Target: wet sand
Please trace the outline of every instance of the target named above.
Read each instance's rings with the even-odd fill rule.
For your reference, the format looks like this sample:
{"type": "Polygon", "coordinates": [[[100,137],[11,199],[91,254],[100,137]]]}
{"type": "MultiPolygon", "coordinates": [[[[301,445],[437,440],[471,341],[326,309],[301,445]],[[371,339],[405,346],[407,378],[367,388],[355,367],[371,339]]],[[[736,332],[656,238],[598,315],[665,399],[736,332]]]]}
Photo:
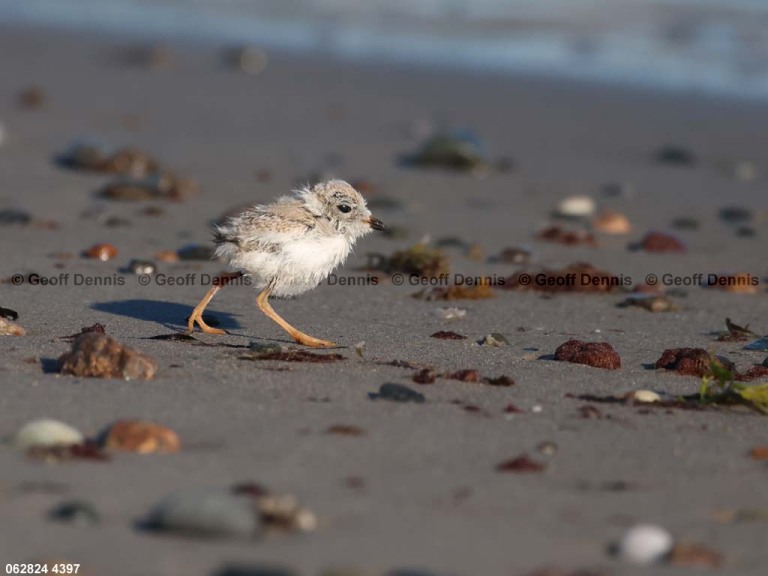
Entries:
{"type": "MultiPolygon", "coordinates": [[[[81,563],[86,575],[205,575],[230,562],[286,566],[306,575],[335,566],[354,566],[367,575],[410,566],[435,574],[520,574],[544,566],[602,569],[611,574],[640,573],[608,557],[605,547],[634,522],[657,522],[685,541],[702,543],[724,555],[723,574],[760,574],[765,564],[764,523],[722,522],[723,512],[766,509],[765,464],[748,458],[751,447],[766,443],[765,417],[746,411],[643,411],[628,405],[599,405],[603,418],[584,419],[572,394],[618,395],[640,388],[671,395],[695,393],[701,380],[649,369],[666,347],[701,347],[728,357],[744,370],[766,356],[715,340],[727,317],[767,333],[765,180],[740,181],[722,169],[731,162],[749,159],[763,174],[768,167],[766,105],[717,100],[696,94],[663,94],[527,77],[500,77],[334,62],[272,53],[265,73],[251,77],[221,65],[220,47],[171,45],[174,61],[158,69],[127,66],[114,57],[131,40],[3,28],[0,33],[0,121],[7,135],[0,147],[0,209],[21,209],[58,227],[0,226],[1,278],[33,272],[49,278],[71,275],[57,286],[0,285],[0,305],[17,311],[27,336],[0,338],[0,435],[10,435],[28,420],[46,416],[66,421],[90,436],[118,418],[141,418],[169,426],[181,435],[183,451],[167,456],[116,455],[109,463],[40,464],[4,446],[0,451],[0,557],[3,563],[55,559],[81,563]],[[361,276],[367,252],[389,254],[423,238],[455,237],[481,246],[489,257],[512,245],[528,244],[534,252],[532,270],[584,261],[640,282],[646,275],[749,272],[761,278],[758,294],[741,295],[697,287],[685,288],[678,312],[657,313],[615,306],[625,295],[555,295],[498,290],[494,299],[445,303],[413,300],[414,285],[322,286],[298,299],[274,303],[276,310],[309,334],[336,341],[345,360],[336,364],[266,363],[239,359],[250,341],[285,342],[285,334],[256,310],[252,288],[225,289],[207,309],[231,335],[198,337],[212,347],[146,339],[178,330],[205,290],[200,275],[220,272],[218,262],[158,263],[159,271],[185,285],[168,287],[154,277],[147,287],[120,271],[132,258],[151,259],[159,251],[210,240],[209,221],[238,204],[269,201],[318,171],[377,184],[369,199],[394,198],[402,207],[373,210],[378,218],[409,233],[401,240],[375,234],[363,239],[339,276],[361,276]],[[192,540],[144,533],[135,526],[164,495],[190,486],[225,486],[251,480],[296,496],[320,518],[314,533],[275,535],[253,542],[192,540]],[[200,182],[201,193],[183,203],[154,202],[165,214],[143,215],[144,203],[98,201],[94,195],[111,177],[61,169],[53,158],[74,140],[89,136],[146,150],[177,173],[200,182]],[[54,339],[99,322],[111,336],[156,358],[159,375],[151,382],[133,382],[63,377],[54,374],[55,361],[70,345],[54,339]],[[484,177],[404,168],[397,159],[419,146],[418,129],[428,124],[471,130],[481,138],[490,159],[512,158],[516,169],[484,177]],[[534,240],[559,199],[583,193],[629,217],[635,229],[627,237],[598,236],[598,248],[564,246],[534,240]],[[570,338],[610,342],[622,357],[622,369],[611,371],[550,360],[555,348],[570,338]],[[510,375],[517,383],[507,389],[443,379],[424,387],[410,381],[413,370],[381,364],[395,359],[428,364],[445,371],[473,368],[488,376],[510,375]],[[696,218],[700,229],[676,232],[689,246],[686,254],[631,252],[626,247],[650,230],[668,230],[676,217],[696,218]],[[79,498],[91,501],[103,517],[98,528],[55,523],[45,516],[57,503],[79,498]],[[427,396],[424,404],[399,404],[368,399],[386,381],[406,384],[427,396]],[[755,211],[754,237],[739,237],[717,214],[725,206],[743,206],[755,211]],[[524,453],[548,466],[541,474],[501,474],[495,464],[524,453]],[[654,151],[667,144],[685,147],[697,155],[693,167],[654,163],[654,151]],[[16,95],[32,84],[44,88],[48,102],[38,110],[20,110],[16,95]],[[115,244],[120,255],[109,263],[82,259],[79,252],[100,241],[115,244]],[[333,424],[356,424],[368,433],[361,438],[325,434],[333,424]],[[467,308],[466,318],[447,322],[433,312],[444,304],[467,308]],[[480,347],[475,342],[493,331],[506,335],[508,347],[480,347]],[[122,278],[117,286],[77,286],[81,278],[122,278]],[[633,193],[616,197],[602,193],[608,183],[630,184],[633,193]],[[453,330],[469,337],[459,342],[429,338],[437,330],[453,330]],[[128,219],[131,225],[112,228],[103,224],[111,216],[128,219]],[[558,444],[551,457],[536,451],[542,441],[558,444]],[[479,413],[465,410],[455,400],[481,408],[479,413]],[[365,341],[363,359],[351,346],[365,341]],[[510,402],[525,412],[503,413],[510,402]],[[349,477],[362,479],[362,487],[349,487],[349,477]]],[[[460,250],[447,249],[455,273],[508,277],[521,267],[467,259],[460,250]]]]}

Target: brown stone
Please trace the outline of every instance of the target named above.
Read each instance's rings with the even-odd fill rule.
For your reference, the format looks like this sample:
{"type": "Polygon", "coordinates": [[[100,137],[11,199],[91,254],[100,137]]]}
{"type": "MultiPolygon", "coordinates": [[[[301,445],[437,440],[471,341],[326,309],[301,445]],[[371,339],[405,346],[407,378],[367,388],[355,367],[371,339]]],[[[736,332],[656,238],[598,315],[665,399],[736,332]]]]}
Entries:
{"type": "Polygon", "coordinates": [[[586,342],[573,339],[564,343],[557,348],[555,352],[555,360],[587,365],[595,367],[615,370],[621,368],[621,359],[619,355],[610,344],[603,342],[586,342]]]}
{"type": "MultiPolygon", "coordinates": [[[[672,370],[682,375],[689,375],[703,377],[712,373],[710,362],[711,362],[710,354],[706,350],[699,348],[675,348],[665,350],[655,364],[656,369],[665,368],[663,369],[672,370]]],[[[731,370],[734,364],[726,361],[718,360],[726,369],[731,370]]]]}
{"type": "Polygon", "coordinates": [[[750,457],[755,460],[763,460],[768,461],[768,445],[764,445],[762,446],[757,446],[753,448],[750,452],[750,457]]]}
{"type": "Polygon", "coordinates": [[[94,332],[90,332],[79,335],[73,343],[71,350],[63,354],[59,359],[59,370],[61,374],[85,377],[133,379],[152,379],[156,371],[156,364],[152,359],[137,351],[123,345],[111,337],[94,332]]]}
{"type": "Polygon", "coordinates": [[[533,460],[525,454],[522,455],[502,462],[496,465],[496,469],[498,472],[513,473],[538,473],[544,471],[547,465],[533,460]]]}
{"type": "Polygon", "coordinates": [[[674,236],[658,232],[648,232],[643,238],[637,246],[637,248],[645,251],[658,253],[671,252],[686,252],[687,248],[681,240],[674,236]]]}
{"type": "Polygon", "coordinates": [[[138,420],[121,420],[116,422],[110,427],[103,440],[104,447],[110,450],[116,450],[134,452],[142,454],[157,453],[168,453],[179,452],[181,445],[178,436],[174,431],[166,427],[149,422],[138,420]]]}
{"type": "Polygon", "coordinates": [[[546,228],[538,233],[537,238],[544,241],[569,245],[584,245],[594,247],[597,245],[594,235],[585,230],[572,230],[566,229],[560,226],[554,225],[546,228]]]}

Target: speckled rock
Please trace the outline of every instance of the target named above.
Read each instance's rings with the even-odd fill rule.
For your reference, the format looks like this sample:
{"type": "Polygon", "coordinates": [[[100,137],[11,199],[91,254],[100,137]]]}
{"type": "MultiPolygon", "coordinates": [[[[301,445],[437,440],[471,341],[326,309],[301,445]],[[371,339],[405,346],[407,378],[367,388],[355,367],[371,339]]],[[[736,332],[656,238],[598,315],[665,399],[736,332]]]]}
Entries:
{"type": "Polygon", "coordinates": [[[73,343],[70,351],[63,354],[59,359],[59,372],[63,374],[83,377],[118,378],[129,380],[138,379],[152,379],[156,371],[156,364],[151,358],[118,342],[114,339],[104,334],[90,332],[79,335],[73,343]]]}

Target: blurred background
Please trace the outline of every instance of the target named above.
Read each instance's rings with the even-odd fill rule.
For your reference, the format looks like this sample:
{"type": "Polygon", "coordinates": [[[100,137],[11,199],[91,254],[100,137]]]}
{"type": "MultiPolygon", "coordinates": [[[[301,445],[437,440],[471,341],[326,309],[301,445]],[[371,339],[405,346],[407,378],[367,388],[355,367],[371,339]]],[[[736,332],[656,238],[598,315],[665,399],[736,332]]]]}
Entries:
{"type": "Polygon", "coordinates": [[[171,0],[0,0],[0,23],[29,23],[138,34],[154,39],[183,38],[205,41],[256,43],[266,48],[318,53],[351,59],[366,59],[480,69],[507,70],[736,95],[762,99],[768,96],[768,0],[519,0],[171,0]]]}

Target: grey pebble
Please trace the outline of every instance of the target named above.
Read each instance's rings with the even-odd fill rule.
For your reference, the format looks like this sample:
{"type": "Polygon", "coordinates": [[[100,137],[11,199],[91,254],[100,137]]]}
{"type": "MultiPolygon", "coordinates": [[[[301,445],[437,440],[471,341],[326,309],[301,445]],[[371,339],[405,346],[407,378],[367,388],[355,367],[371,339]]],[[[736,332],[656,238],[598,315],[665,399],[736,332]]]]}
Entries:
{"type": "Polygon", "coordinates": [[[145,523],[145,527],[159,531],[171,532],[185,535],[207,537],[254,538],[262,532],[262,525],[259,514],[251,498],[216,489],[195,489],[172,494],[154,508],[145,523]]]}
{"type": "Polygon", "coordinates": [[[406,402],[425,403],[425,396],[411,389],[406,386],[394,383],[384,383],[380,388],[377,394],[369,394],[369,398],[375,400],[388,400],[398,402],[406,402]]]}
{"type": "Polygon", "coordinates": [[[720,219],[726,222],[733,223],[746,223],[752,221],[754,214],[750,209],[744,207],[733,206],[722,208],[719,212],[720,219]]]}
{"type": "Polygon", "coordinates": [[[26,225],[30,223],[32,219],[31,215],[29,213],[22,211],[12,209],[0,210],[0,225],[26,225]]]}
{"type": "Polygon", "coordinates": [[[500,347],[508,345],[509,343],[506,337],[499,333],[492,333],[487,335],[477,343],[483,346],[500,347]]]}
{"type": "Polygon", "coordinates": [[[248,348],[252,351],[258,355],[261,354],[267,354],[280,353],[286,351],[286,350],[282,344],[275,342],[262,342],[254,340],[250,342],[248,348]]]}
{"type": "Polygon", "coordinates": [[[96,509],[92,504],[85,500],[73,500],[64,502],[57,506],[49,512],[49,517],[53,520],[81,526],[92,526],[100,523],[100,516],[96,509]]]}

